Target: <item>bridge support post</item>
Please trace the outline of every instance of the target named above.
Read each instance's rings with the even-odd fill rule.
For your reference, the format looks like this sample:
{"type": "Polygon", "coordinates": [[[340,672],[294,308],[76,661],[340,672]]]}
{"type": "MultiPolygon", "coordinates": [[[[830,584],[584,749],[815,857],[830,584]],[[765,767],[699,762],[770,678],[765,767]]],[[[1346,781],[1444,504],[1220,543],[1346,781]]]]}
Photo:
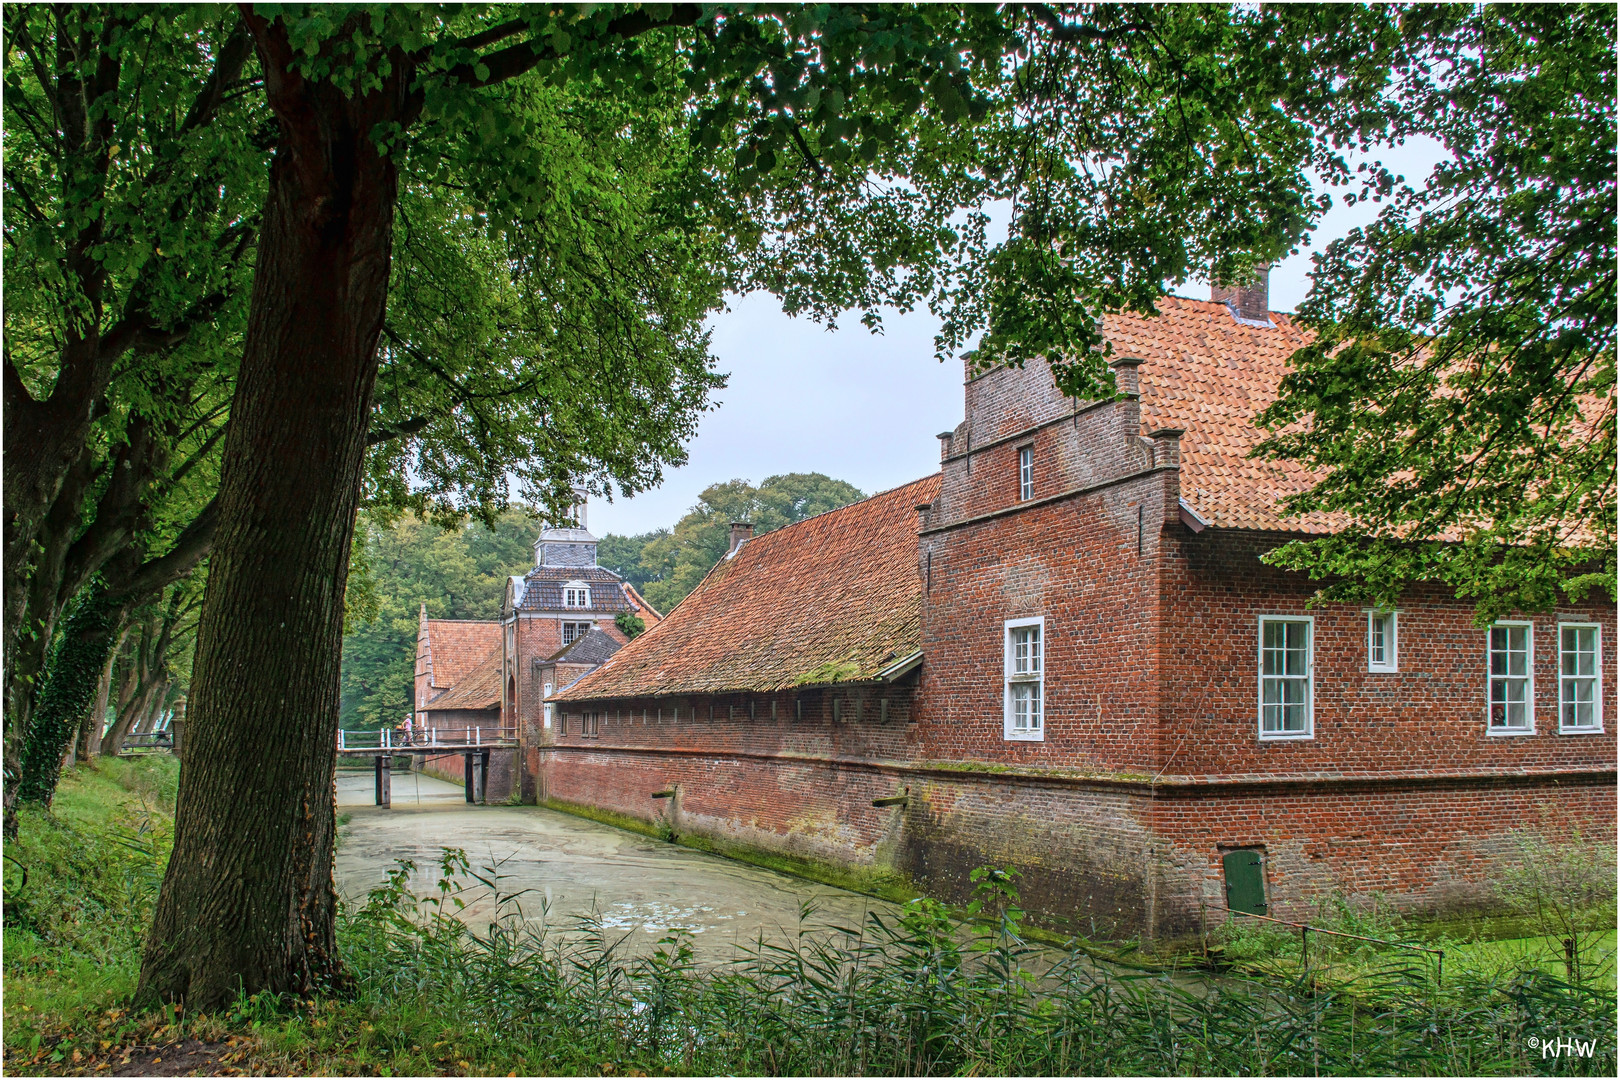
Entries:
{"type": "Polygon", "coordinates": [[[474,787],[474,754],[468,751],[464,756],[464,786],[466,802],[470,804],[476,802],[474,787]]]}
{"type": "Polygon", "coordinates": [[[479,756],[479,767],[478,802],[487,803],[488,777],[491,752],[485,749],[479,756]]]}
{"type": "Polygon", "coordinates": [[[391,782],[392,760],[391,756],[379,756],[374,759],[375,775],[375,804],[382,807],[391,808],[391,782]]]}

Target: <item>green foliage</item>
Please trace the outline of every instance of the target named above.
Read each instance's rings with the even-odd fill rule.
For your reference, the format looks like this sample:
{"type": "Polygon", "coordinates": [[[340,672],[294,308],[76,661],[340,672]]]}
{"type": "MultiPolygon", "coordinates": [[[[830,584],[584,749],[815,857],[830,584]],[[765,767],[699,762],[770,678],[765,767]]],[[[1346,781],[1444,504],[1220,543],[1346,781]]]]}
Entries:
{"type": "Polygon", "coordinates": [[[366,586],[375,613],[368,619],[356,619],[346,627],[342,673],[341,723],[347,728],[391,726],[412,708],[415,646],[421,607],[425,603],[430,618],[496,619],[508,576],[523,573],[533,565],[532,542],[539,526],[525,510],[511,509],[497,517],[493,530],[474,520],[446,529],[408,514],[387,524],[363,514],[357,526],[356,563],[363,557],[370,583],[366,586]]]}
{"type": "Polygon", "coordinates": [[[637,537],[606,536],[598,547],[599,563],[624,575],[653,606],[666,615],[698,585],[728,549],[730,524],[735,521],[752,522],[756,536],[821,513],[840,508],[864,497],[860,489],[818,473],[768,476],[757,488],[741,479],[711,485],[700,494],[698,503],[670,530],[660,530],[637,537]]]}
{"type": "Polygon", "coordinates": [[[643,556],[655,541],[669,537],[669,529],[658,529],[641,534],[626,536],[610,533],[600,538],[597,549],[597,560],[599,565],[616,573],[634,587],[645,597],[649,584],[662,579],[662,568],[643,562],[643,556]]]}
{"type": "Polygon", "coordinates": [[[1320,598],[1391,606],[1409,582],[1431,581],[1474,601],[1482,624],[1510,611],[1542,611],[1600,588],[1615,597],[1616,29],[1612,11],[1595,5],[1416,9],[1406,14],[1385,59],[1389,87],[1380,122],[1326,108],[1323,117],[1358,127],[1373,144],[1427,135],[1447,152],[1423,187],[1389,184],[1364,193],[1384,202],[1375,223],[1332,243],[1317,259],[1312,292],[1300,311],[1317,340],[1295,356],[1278,401],[1261,416],[1276,431],[1260,451],[1331,471],[1325,480],[1286,503],[1293,510],[1342,512],[1355,523],[1337,536],[1287,545],[1267,558],[1323,581],[1320,598]]]}
{"type": "Polygon", "coordinates": [[[18,791],[20,799],[49,805],[56,789],[62,760],[79,728],[80,721],[93,704],[102,670],[111,649],[122,611],[99,580],[82,594],[64,623],[27,736],[18,791]]]}
{"type": "Polygon", "coordinates": [[[75,775],[64,783],[55,821],[27,810],[20,844],[31,870],[26,888],[8,859],[5,1038],[8,1066],[87,1071],[123,1052],[195,1038],[237,1046],[245,1071],[298,1075],[373,1073],[789,1075],[1310,1075],[1614,1074],[1613,981],[1566,984],[1521,961],[1486,974],[1449,960],[1445,983],[1387,953],[1342,988],[1302,980],[1122,974],[1079,953],[1035,949],[1022,939],[1012,878],[986,867],[975,882],[978,921],[965,922],[927,898],[874,913],[860,927],[819,926],[808,908],[783,940],[743,942],[728,961],[698,963],[688,935],[677,929],[643,949],[592,916],[548,911],[541,900],[504,889],[499,862],[478,865],[457,849],[444,849],[423,893],[413,892],[416,867],[405,860],[340,921],[340,944],[355,981],[351,995],[305,1001],[265,994],[241,998],[219,1014],[127,1016],[116,1005],[133,988],[140,929],[163,858],[175,763],[151,760],[75,775]],[[1549,1034],[1593,1041],[1594,1057],[1544,1058],[1527,1040],[1549,1034]],[[124,831],[92,825],[123,814],[124,831]],[[494,914],[487,927],[468,918],[476,910],[494,914]]]}
{"type": "Polygon", "coordinates": [[[632,640],[646,630],[645,620],[628,612],[621,612],[615,616],[615,624],[619,630],[632,640]]]}
{"type": "Polygon", "coordinates": [[[1521,830],[1514,835],[1515,857],[1494,880],[1497,893],[1514,911],[1529,916],[1536,929],[1554,948],[1568,978],[1574,982],[1614,978],[1615,962],[1612,939],[1616,921],[1616,851],[1610,843],[1585,840],[1578,829],[1562,836],[1551,821],[1543,821],[1541,830],[1521,830]],[[1610,948],[1602,949],[1607,938],[1610,948]]]}
{"type": "Polygon", "coordinates": [[[92,768],[82,766],[66,777],[51,812],[32,805],[22,807],[18,838],[5,845],[5,903],[7,984],[14,972],[82,962],[86,969],[105,964],[116,968],[132,989],[137,958],[169,852],[179,763],[167,754],[130,759],[105,759],[92,768]]]}

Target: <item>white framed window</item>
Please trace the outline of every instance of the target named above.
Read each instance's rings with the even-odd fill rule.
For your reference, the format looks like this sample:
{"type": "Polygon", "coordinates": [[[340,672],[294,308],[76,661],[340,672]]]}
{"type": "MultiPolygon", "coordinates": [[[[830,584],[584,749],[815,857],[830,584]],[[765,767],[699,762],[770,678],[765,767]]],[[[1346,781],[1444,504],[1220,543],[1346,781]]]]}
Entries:
{"type": "Polygon", "coordinates": [[[1398,611],[1368,611],[1368,672],[1386,673],[1398,671],[1398,611]]]}
{"type": "Polygon", "coordinates": [[[562,645],[567,646],[578,638],[583,636],[591,630],[593,624],[589,622],[562,622],[562,645]]]}
{"type": "Polygon", "coordinates": [[[1264,739],[1313,739],[1313,641],[1314,619],[1309,616],[1260,616],[1259,624],[1259,738],[1264,739]]]}
{"type": "Polygon", "coordinates": [[[1006,621],[1004,628],[1004,738],[1008,740],[1029,741],[1043,741],[1045,705],[1044,688],[1044,616],[1006,621]]]}
{"type": "Polygon", "coordinates": [[[1594,624],[1566,624],[1559,624],[1559,731],[1565,733],[1602,733],[1601,628],[1594,624]]]}
{"type": "Polygon", "coordinates": [[[1487,629],[1488,655],[1488,735],[1534,734],[1533,631],[1530,622],[1500,622],[1487,629]]]}
{"type": "Polygon", "coordinates": [[[1018,449],[1019,477],[1019,500],[1028,500],[1033,498],[1033,446],[1026,446],[1018,449]]]}
{"type": "MultiPolygon", "coordinates": [[[[544,702],[542,707],[543,723],[543,727],[548,730],[552,728],[553,706],[550,702],[544,702]]],[[[542,698],[549,698],[553,692],[553,684],[549,683],[544,683],[542,698]]]]}
{"type": "Polygon", "coordinates": [[[590,604],[590,589],[584,582],[573,581],[566,584],[563,588],[563,607],[589,608],[590,604]]]}

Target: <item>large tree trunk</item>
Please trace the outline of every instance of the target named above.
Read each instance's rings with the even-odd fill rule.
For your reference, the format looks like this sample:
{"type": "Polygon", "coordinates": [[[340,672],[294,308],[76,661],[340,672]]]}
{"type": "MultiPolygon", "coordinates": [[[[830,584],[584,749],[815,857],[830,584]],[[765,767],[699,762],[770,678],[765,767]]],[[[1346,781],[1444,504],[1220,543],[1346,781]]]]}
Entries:
{"type": "Polygon", "coordinates": [[[400,118],[411,74],[408,60],[396,50],[380,88],[355,99],[296,74],[283,27],[248,14],[281,133],[270,177],[244,352],[233,402],[218,496],[219,516],[191,686],[173,849],[144,958],[137,1000],[180,1000],[196,1010],[223,1006],[242,992],[308,992],[341,976],[335,945],[335,891],[332,880],[333,794],[343,599],[388,282],[397,173],[370,138],[379,125],[400,118]]]}

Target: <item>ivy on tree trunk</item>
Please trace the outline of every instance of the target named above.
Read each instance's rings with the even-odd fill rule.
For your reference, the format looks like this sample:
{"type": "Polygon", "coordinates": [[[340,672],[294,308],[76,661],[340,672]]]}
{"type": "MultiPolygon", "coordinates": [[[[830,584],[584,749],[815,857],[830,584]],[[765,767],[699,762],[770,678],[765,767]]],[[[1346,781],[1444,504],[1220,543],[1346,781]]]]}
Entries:
{"type": "MultiPolygon", "coordinates": [[[[49,805],[58,782],[63,759],[77,733],[81,718],[92,705],[105,661],[122,621],[122,607],[99,581],[85,593],[66,620],[51,660],[50,677],[42,689],[25,745],[18,794],[20,799],[49,805]]],[[[6,835],[15,835],[14,806],[7,808],[6,835]]]]}

